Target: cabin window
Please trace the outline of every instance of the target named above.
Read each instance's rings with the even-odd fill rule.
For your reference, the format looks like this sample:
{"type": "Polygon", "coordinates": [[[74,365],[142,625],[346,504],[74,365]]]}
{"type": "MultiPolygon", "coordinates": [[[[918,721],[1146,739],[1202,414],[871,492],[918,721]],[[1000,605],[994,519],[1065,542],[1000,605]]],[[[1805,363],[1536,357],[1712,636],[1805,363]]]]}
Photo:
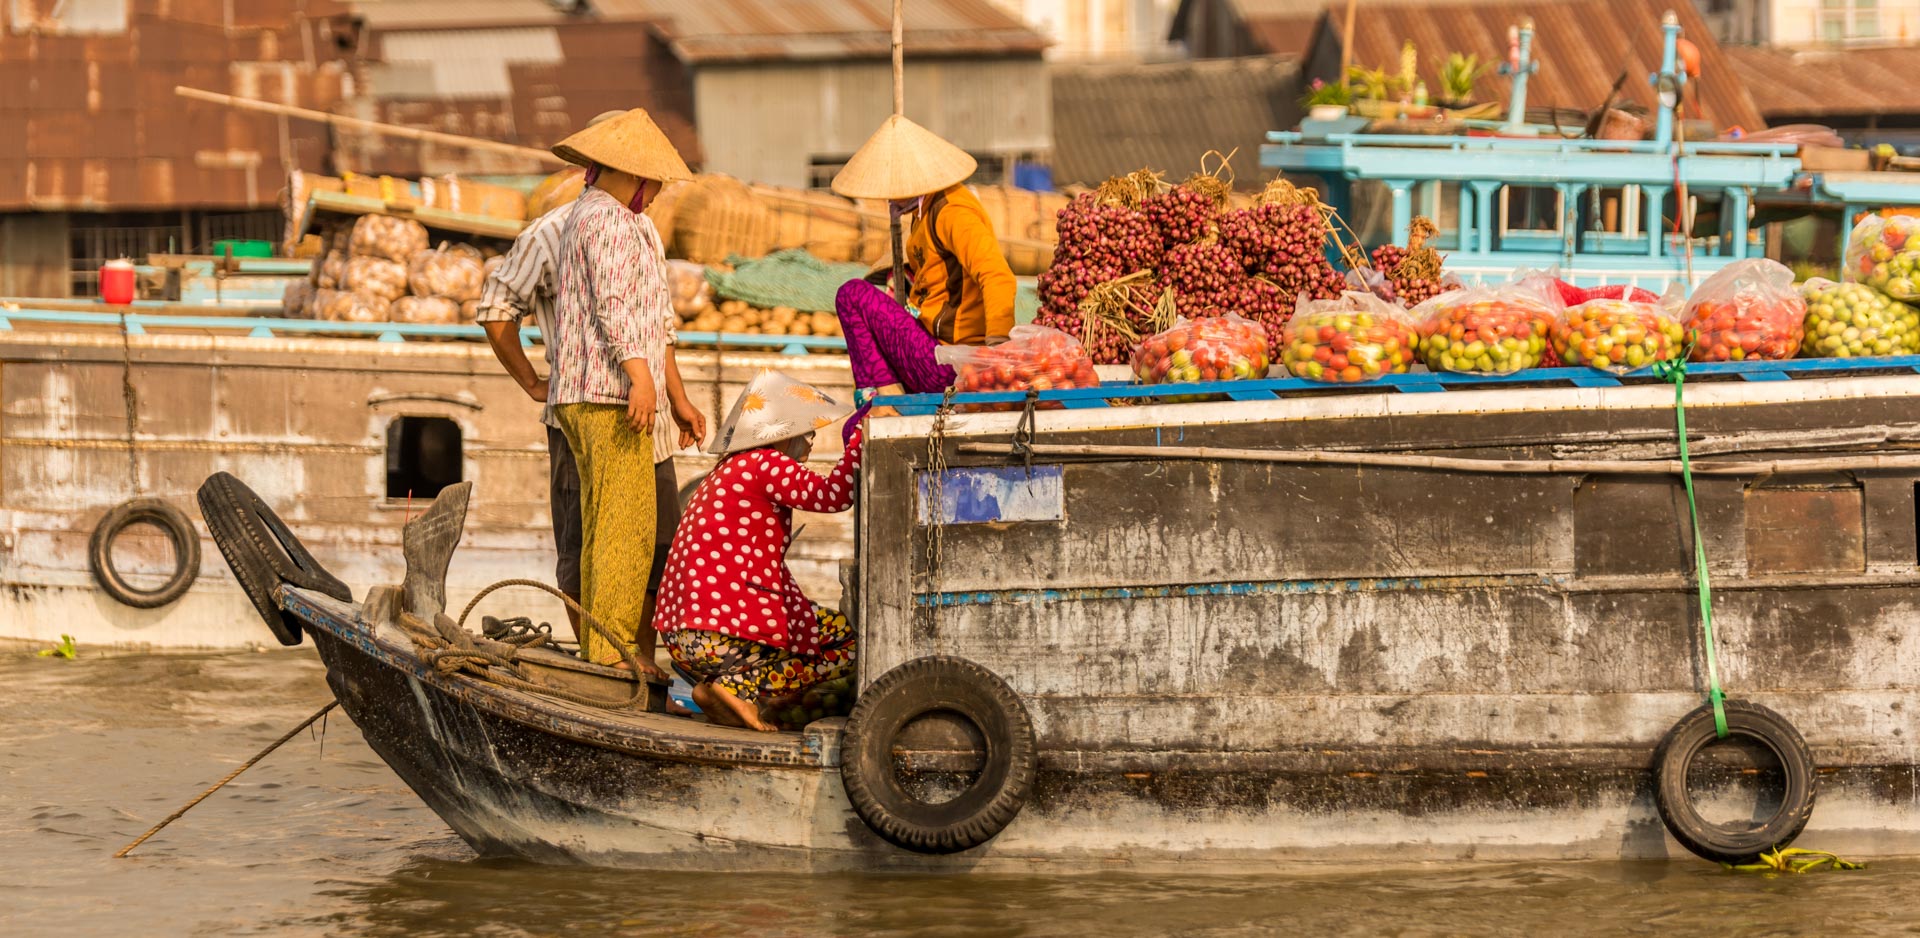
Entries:
{"type": "Polygon", "coordinates": [[[1642,228],[1642,212],[1641,189],[1637,186],[1591,187],[1586,191],[1586,212],[1582,227],[1586,232],[1614,234],[1629,238],[1639,236],[1642,228]]]}
{"type": "Polygon", "coordinates": [[[1842,476],[1822,477],[1783,477],[1745,490],[1746,542],[1748,572],[1753,575],[1816,573],[1859,573],[1865,571],[1864,496],[1860,485],[1842,476]]]}
{"type": "Polygon", "coordinates": [[[1553,187],[1507,186],[1501,190],[1501,234],[1542,234],[1557,235],[1561,232],[1563,211],[1561,193],[1553,187]]]}
{"type": "Polygon", "coordinates": [[[392,499],[432,499],[446,487],[463,481],[462,431],[453,420],[442,417],[404,416],[391,421],[387,431],[386,496],[392,499]]]}
{"type": "Polygon", "coordinates": [[[1461,184],[1457,182],[1428,181],[1419,184],[1416,190],[1414,202],[1416,214],[1425,216],[1434,221],[1440,232],[1438,240],[1445,244],[1452,244],[1459,231],[1459,211],[1461,199],[1461,184]]]}

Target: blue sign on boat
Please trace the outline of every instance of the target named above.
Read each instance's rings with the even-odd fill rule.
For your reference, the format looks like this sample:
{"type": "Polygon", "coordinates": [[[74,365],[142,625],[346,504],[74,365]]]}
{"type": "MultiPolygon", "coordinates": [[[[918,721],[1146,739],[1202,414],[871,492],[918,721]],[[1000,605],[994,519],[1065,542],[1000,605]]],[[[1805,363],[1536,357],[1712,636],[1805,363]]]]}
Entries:
{"type": "MultiPolygon", "coordinates": [[[[1060,521],[1064,518],[1063,503],[1062,467],[1058,465],[1041,465],[1030,468],[1020,467],[953,468],[942,471],[939,497],[939,521],[944,524],[1060,521]]],[[[921,472],[918,478],[920,524],[930,523],[929,473],[921,472]]]]}

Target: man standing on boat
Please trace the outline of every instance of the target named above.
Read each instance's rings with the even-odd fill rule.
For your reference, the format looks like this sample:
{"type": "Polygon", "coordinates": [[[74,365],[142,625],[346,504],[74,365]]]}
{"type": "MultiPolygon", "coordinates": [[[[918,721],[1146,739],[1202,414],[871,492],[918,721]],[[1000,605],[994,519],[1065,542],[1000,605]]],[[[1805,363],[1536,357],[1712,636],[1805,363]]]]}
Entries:
{"type": "MultiPolygon", "coordinates": [[[[549,375],[559,375],[555,310],[563,236],[576,204],[567,203],[530,222],[486,282],[477,318],[486,330],[491,348],[506,370],[532,399],[545,403],[541,421],[546,425],[550,466],[550,504],[557,556],[556,576],[559,589],[579,601],[582,597],[581,566],[582,543],[581,482],[573,453],[549,399],[550,379],[537,375],[520,341],[520,324],[529,317],[537,323],[544,342],[549,375]]],[[[666,550],[679,516],[678,485],[673,460],[675,451],[704,441],[705,418],[686,396],[674,356],[672,328],[677,321],[668,307],[662,360],[666,394],[656,396],[655,426],[663,430],[677,424],[678,433],[656,433],[653,444],[657,544],[648,583],[642,622],[650,622],[666,550]]],[[[639,661],[651,666],[654,643],[652,628],[636,629],[639,661]]],[[[627,112],[609,111],[592,119],[590,129],[627,112]]],[[[581,634],[577,618],[570,612],[576,634],[581,634]]]]}

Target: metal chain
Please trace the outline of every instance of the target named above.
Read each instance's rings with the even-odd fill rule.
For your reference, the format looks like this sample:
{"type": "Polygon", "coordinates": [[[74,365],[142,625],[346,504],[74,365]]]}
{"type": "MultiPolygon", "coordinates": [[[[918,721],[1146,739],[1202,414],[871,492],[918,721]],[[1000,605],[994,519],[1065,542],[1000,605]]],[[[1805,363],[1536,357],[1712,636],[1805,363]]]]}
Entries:
{"type": "Polygon", "coordinates": [[[925,511],[927,582],[932,593],[925,604],[917,611],[920,624],[930,630],[938,624],[938,598],[937,591],[940,570],[944,559],[944,476],[947,469],[945,435],[948,419],[952,413],[956,388],[951,386],[946,389],[927,438],[925,475],[926,483],[923,505],[925,511]]]}

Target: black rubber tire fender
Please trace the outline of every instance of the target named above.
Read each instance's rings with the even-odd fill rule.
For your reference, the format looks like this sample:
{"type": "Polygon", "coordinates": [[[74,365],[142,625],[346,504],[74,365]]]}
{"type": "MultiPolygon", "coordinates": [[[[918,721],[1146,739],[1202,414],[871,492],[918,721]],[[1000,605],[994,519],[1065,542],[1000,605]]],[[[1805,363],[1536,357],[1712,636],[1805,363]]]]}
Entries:
{"type": "Polygon", "coordinates": [[[206,479],[196,496],[210,534],[244,592],[281,645],[297,645],[303,640],[298,620],[285,614],[273,594],[276,587],[283,583],[310,589],[344,602],[352,602],[351,589],[325,570],[284,523],[251,489],[227,472],[218,472],[206,479]]]}
{"type": "Polygon", "coordinates": [[[900,847],[920,853],[945,854],[968,849],[995,838],[1026,805],[1037,771],[1037,739],[1028,713],[1017,694],[1000,677],[979,664],[954,656],[929,656],[912,660],[887,672],[861,693],[847,720],[842,739],[841,774],[845,791],[856,813],[882,838],[900,847]],[[987,754],[978,777],[965,792],[945,803],[929,804],[905,791],[895,776],[891,748],[900,731],[919,716],[948,710],[972,722],[986,742],[987,754]]]}
{"type": "Polygon", "coordinates": [[[200,539],[188,516],[178,508],[158,498],[135,498],[122,503],[108,512],[94,529],[89,542],[88,561],[93,577],[103,590],[120,603],[135,608],[148,609],[169,605],[186,593],[198,576],[201,558],[200,539]],[[166,582],[155,590],[143,590],[128,583],[113,564],[112,547],[117,536],[129,526],[142,523],[152,524],[164,531],[173,547],[176,567],[166,582]]]}
{"type": "Polygon", "coordinates": [[[1753,863],[1762,853],[1790,844],[1809,824],[1816,797],[1816,773],[1811,751],[1800,734],[1786,718],[1769,708],[1747,701],[1727,700],[1723,701],[1729,736],[1751,740],[1769,749],[1779,761],[1786,786],[1778,809],[1765,823],[1749,828],[1736,829],[1706,821],[1695,806],[1688,788],[1688,769],[1701,750],[1718,738],[1710,703],[1690,712],[1671,728],[1657,747],[1654,762],[1654,789],[1656,805],[1665,827],[1679,843],[1698,856],[1711,861],[1736,864],[1753,863]]]}

